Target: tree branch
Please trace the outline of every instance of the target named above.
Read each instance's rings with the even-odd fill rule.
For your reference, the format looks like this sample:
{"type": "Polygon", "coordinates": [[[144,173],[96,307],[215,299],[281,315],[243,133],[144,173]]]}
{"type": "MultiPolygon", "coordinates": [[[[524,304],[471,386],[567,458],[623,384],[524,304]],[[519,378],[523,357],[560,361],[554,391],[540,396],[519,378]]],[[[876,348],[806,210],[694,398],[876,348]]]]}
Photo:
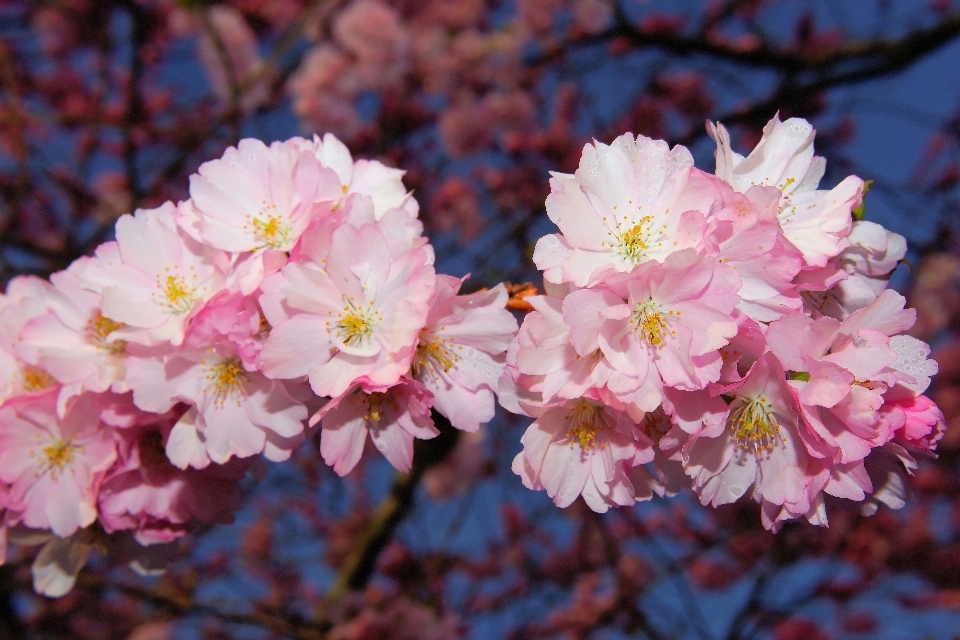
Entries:
{"type": "Polygon", "coordinates": [[[918,29],[898,39],[854,41],[832,50],[800,52],[763,42],[751,49],[734,48],[708,35],[691,37],[663,29],[646,29],[633,25],[622,14],[611,28],[599,33],[560,43],[527,62],[529,66],[541,66],[565,55],[573,48],[582,48],[620,38],[638,48],[657,48],[666,52],[682,56],[701,55],[747,66],[770,69],[790,73],[815,71],[824,72],[850,64],[875,65],[882,62],[891,64],[894,70],[899,70],[917,58],[938,48],[960,35],[960,12],[947,17],[928,29],[918,29]]]}
{"type": "Polygon", "coordinates": [[[414,461],[410,473],[397,473],[389,494],[378,507],[366,528],[347,557],[327,598],[331,602],[337,601],[346,591],[362,589],[367,584],[375,569],[377,558],[392,538],[397,527],[413,507],[416,488],[425,471],[446,459],[458,440],[459,433],[444,416],[432,409],[432,416],[435,424],[440,431],[440,435],[430,440],[416,440],[414,444],[414,461]]]}
{"type": "Polygon", "coordinates": [[[162,592],[156,589],[150,589],[114,582],[90,573],[81,573],[77,579],[78,586],[92,593],[100,593],[112,590],[148,603],[161,610],[177,616],[188,616],[192,615],[211,616],[228,623],[255,626],[268,629],[282,636],[300,640],[323,640],[326,635],[326,628],[322,625],[301,619],[290,619],[286,616],[265,610],[257,610],[250,614],[224,612],[214,607],[198,603],[188,596],[179,596],[162,592]]]}

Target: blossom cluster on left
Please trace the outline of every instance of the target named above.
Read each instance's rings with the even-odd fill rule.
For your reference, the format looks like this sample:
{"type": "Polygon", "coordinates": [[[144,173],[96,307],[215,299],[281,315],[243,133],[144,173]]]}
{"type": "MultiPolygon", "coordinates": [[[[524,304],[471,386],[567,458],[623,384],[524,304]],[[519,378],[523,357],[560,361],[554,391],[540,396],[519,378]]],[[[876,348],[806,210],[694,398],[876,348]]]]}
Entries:
{"type": "Polygon", "coordinates": [[[504,286],[460,296],[461,279],[434,273],[432,248],[422,234],[418,204],[402,183],[402,172],[375,161],[354,160],[341,141],[330,135],[267,144],[247,138],[190,176],[190,199],[120,217],[114,238],[47,280],[29,276],[13,278],[0,300],[0,561],[6,560],[7,540],[43,545],[33,565],[35,590],[53,596],[68,592],[93,547],[105,546],[141,570],[154,570],[170,543],[198,524],[230,521],[241,500],[238,486],[255,456],[284,461],[320,423],[320,453],[339,475],[348,473],[359,461],[367,439],[401,472],[411,469],[414,439],[437,436],[431,410],[444,415],[455,428],[473,432],[492,417],[507,347],[517,330],[504,286]]]}

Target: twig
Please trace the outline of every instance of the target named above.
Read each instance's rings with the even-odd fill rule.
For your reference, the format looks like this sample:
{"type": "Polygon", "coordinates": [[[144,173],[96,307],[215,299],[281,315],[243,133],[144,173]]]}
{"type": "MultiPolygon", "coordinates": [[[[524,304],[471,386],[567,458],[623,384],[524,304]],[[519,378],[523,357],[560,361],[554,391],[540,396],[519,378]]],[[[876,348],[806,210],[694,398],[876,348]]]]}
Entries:
{"type": "Polygon", "coordinates": [[[323,640],[326,635],[326,626],[301,619],[294,620],[269,611],[259,610],[249,614],[223,612],[212,606],[195,602],[191,597],[168,594],[155,589],[148,589],[120,583],[115,583],[96,575],[81,572],[77,580],[79,586],[92,592],[115,591],[151,604],[158,608],[178,616],[195,615],[211,616],[228,623],[248,625],[269,629],[283,636],[301,640],[323,640]]]}
{"type": "Polygon", "coordinates": [[[225,74],[228,91],[228,112],[224,115],[225,121],[229,123],[232,130],[232,136],[234,145],[239,139],[240,135],[241,99],[242,94],[236,68],[224,41],[219,31],[211,18],[209,8],[201,11],[203,24],[213,44],[225,74]]]}
{"type": "Polygon", "coordinates": [[[459,432],[439,413],[432,411],[434,422],[441,434],[433,439],[415,441],[413,467],[409,473],[397,473],[389,494],[377,508],[366,528],[357,540],[356,544],[347,557],[327,598],[328,602],[336,602],[349,590],[356,590],[364,588],[374,572],[378,557],[392,538],[397,527],[412,508],[416,489],[423,474],[427,469],[443,461],[450,453],[458,440],[459,432]]]}

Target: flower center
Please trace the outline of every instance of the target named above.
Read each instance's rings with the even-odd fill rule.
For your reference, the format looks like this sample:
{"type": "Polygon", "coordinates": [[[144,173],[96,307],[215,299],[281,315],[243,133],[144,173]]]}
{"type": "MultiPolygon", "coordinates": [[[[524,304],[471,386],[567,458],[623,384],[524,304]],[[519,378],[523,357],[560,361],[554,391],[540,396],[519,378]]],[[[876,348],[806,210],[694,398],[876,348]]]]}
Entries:
{"type": "Polygon", "coordinates": [[[111,354],[117,354],[124,353],[127,345],[126,341],[119,340],[108,342],[108,337],[112,332],[127,326],[121,322],[117,322],[105,317],[98,311],[94,317],[88,323],[86,329],[86,336],[95,346],[98,350],[102,349],[111,354]]]}
{"type": "MultiPolygon", "coordinates": [[[[379,311],[375,310],[371,302],[366,308],[356,305],[353,297],[342,294],[343,300],[345,304],[335,323],[326,322],[328,332],[334,334],[344,345],[355,347],[364,343],[373,333],[381,318],[379,311]]],[[[334,314],[331,310],[328,315],[334,314]]]]}
{"type": "Polygon", "coordinates": [[[639,264],[645,256],[646,252],[650,247],[652,243],[647,225],[652,220],[652,216],[644,216],[633,227],[619,233],[619,252],[625,259],[630,261],[635,264],[639,264]]]}
{"type": "Polygon", "coordinates": [[[664,341],[668,336],[677,334],[675,330],[671,330],[669,324],[669,316],[680,315],[679,311],[675,312],[671,310],[664,314],[662,306],[655,302],[651,297],[644,301],[637,301],[637,307],[630,319],[630,323],[635,331],[640,332],[642,340],[653,347],[662,348],[664,341]]]}
{"type": "Polygon", "coordinates": [[[248,379],[248,375],[238,358],[222,360],[211,366],[206,377],[208,384],[207,390],[214,396],[214,402],[221,406],[229,399],[235,399],[240,406],[240,398],[247,394],[244,386],[248,379]]]}
{"type": "Polygon", "coordinates": [[[24,365],[21,370],[22,386],[23,390],[27,392],[36,392],[44,390],[53,386],[56,382],[51,375],[41,368],[29,365],[24,365]]]}
{"type": "Polygon", "coordinates": [[[247,217],[257,239],[266,247],[273,249],[280,249],[289,244],[292,236],[292,228],[287,218],[276,213],[276,204],[268,204],[265,200],[261,201],[262,209],[251,219],[247,217]]]}
{"type": "Polygon", "coordinates": [[[419,342],[413,359],[412,368],[414,376],[419,376],[423,373],[440,371],[449,371],[459,359],[458,355],[453,352],[453,340],[435,334],[429,335],[425,330],[421,334],[419,342]]]}
{"type": "Polygon", "coordinates": [[[603,440],[597,442],[597,436],[602,432],[608,430],[601,418],[601,406],[587,400],[579,400],[564,418],[569,423],[569,428],[565,435],[569,440],[572,448],[578,441],[582,449],[591,450],[598,446],[603,449],[606,444],[603,440]]]}
{"type": "Polygon", "coordinates": [[[671,425],[667,416],[659,411],[646,413],[640,424],[641,430],[652,440],[656,442],[671,429],[671,425]]]}
{"type": "Polygon", "coordinates": [[[75,450],[81,447],[59,438],[41,450],[41,456],[37,458],[43,465],[44,470],[43,473],[37,473],[37,478],[44,473],[50,472],[52,480],[57,481],[59,477],[63,472],[65,468],[70,466],[73,460],[75,450]]]}
{"type": "Polygon", "coordinates": [[[160,305],[178,315],[189,312],[197,298],[196,293],[196,287],[190,286],[183,275],[169,274],[162,276],[158,274],[156,287],[160,293],[160,305]]]}
{"type": "Polygon", "coordinates": [[[729,420],[734,432],[733,434],[736,448],[746,451],[753,451],[756,455],[763,451],[771,451],[779,436],[779,425],[772,411],[773,407],[763,395],[752,399],[742,398],[740,406],[731,413],[729,420]]]}
{"type": "Polygon", "coordinates": [[[374,392],[375,393],[366,394],[367,408],[364,418],[365,420],[369,420],[377,424],[383,416],[382,405],[389,395],[384,393],[374,392]]]}

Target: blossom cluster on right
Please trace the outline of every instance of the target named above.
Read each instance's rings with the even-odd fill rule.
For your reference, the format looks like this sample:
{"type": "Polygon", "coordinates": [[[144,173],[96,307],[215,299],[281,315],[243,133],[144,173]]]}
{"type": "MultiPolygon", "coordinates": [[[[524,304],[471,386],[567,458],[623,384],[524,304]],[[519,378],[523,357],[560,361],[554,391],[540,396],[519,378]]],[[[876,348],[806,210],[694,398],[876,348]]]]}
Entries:
{"type": "Polygon", "coordinates": [[[628,133],[609,144],[586,144],[574,175],[554,173],[545,208],[560,232],[540,238],[533,257],[545,280],[545,295],[527,299],[536,310],[528,314],[508,352],[499,401],[508,410],[533,417],[512,467],[528,488],[545,491],[562,508],[580,496],[596,512],[692,487],[703,504],[718,506],[748,496],[760,503],[763,525],[775,530],[794,517],[826,526],[826,504],[840,498],[861,502],[863,513],[872,513],[880,503],[899,509],[907,496],[905,477],[917,467],[917,458],[931,455],[945,428],[942,413],[923,393],[937,369],[927,344],[907,335],[917,316],[886,283],[907,249],[904,238],[862,218],[863,180],[851,175],[829,190],[817,189],[826,163],[813,152],[814,130],[804,119],[773,117],[756,148],[746,158],[733,150],[723,125],[706,125],[717,146],[714,176],[695,168],[688,149],[628,133]]]}

